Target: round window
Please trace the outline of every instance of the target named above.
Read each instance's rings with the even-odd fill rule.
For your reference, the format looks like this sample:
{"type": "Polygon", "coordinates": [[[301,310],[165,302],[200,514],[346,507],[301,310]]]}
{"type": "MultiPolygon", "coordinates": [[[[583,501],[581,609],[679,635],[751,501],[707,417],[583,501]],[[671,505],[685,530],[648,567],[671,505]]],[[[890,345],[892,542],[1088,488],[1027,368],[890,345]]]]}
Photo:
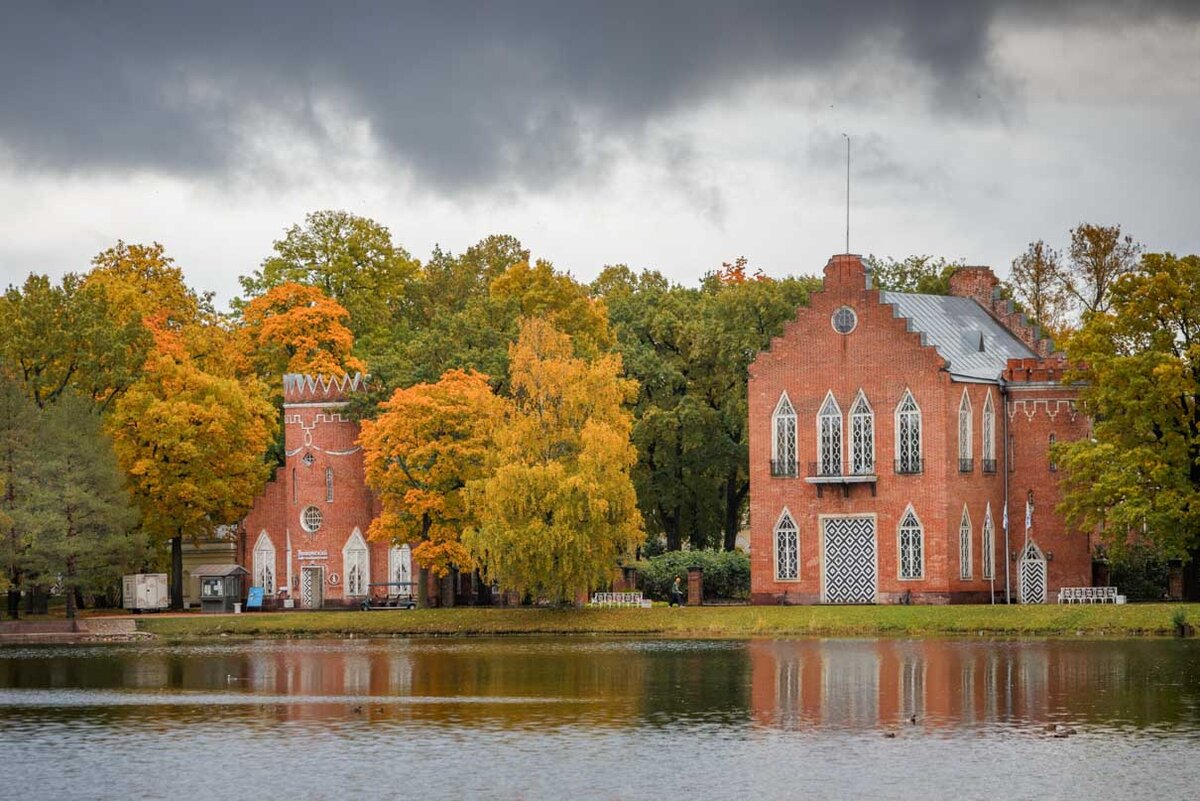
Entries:
{"type": "Polygon", "coordinates": [[[301,518],[301,524],[305,531],[312,533],[318,531],[322,523],[322,512],[317,506],[308,506],[302,511],[301,518]]]}
{"type": "Polygon", "coordinates": [[[853,309],[847,306],[842,306],[834,312],[831,322],[834,330],[843,335],[850,333],[856,326],[857,322],[857,318],[853,309]]]}

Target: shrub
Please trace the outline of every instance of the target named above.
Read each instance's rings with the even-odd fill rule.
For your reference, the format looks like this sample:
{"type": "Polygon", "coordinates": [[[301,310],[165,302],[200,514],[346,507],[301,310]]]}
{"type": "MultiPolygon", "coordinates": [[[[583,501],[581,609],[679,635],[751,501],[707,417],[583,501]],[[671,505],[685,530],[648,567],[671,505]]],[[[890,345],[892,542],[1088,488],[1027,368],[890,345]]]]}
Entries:
{"type": "Polygon", "coordinates": [[[675,577],[679,576],[686,584],[688,568],[699,567],[704,571],[704,599],[748,599],[750,588],[750,558],[746,553],[709,550],[697,551],[672,551],[634,564],[637,570],[638,584],[645,596],[659,600],[666,600],[675,577]]]}
{"type": "Polygon", "coordinates": [[[1132,544],[1119,557],[1113,557],[1110,569],[1110,583],[1118,587],[1120,592],[1131,601],[1161,601],[1166,593],[1168,584],[1168,562],[1154,547],[1143,544],[1132,544]]]}

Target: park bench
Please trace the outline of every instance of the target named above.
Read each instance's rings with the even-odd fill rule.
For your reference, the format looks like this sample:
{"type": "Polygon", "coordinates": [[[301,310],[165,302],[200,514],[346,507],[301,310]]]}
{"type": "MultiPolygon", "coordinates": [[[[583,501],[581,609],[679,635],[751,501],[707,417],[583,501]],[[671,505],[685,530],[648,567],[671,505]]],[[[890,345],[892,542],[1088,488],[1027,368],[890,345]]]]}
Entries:
{"type": "Polygon", "coordinates": [[[1058,604],[1085,603],[1106,603],[1123,604],[1126,596],[1118,595],[1117,588],[1112,586],[1104,587],[1062,587],[1058,593],[1058,604]]]}
{"type": "Polygon", "coordinates": [[[594,593],[590,601],[589,606],[610,607],[639,607],[648,605],[648,601],[643,598],[642,591],[634,592],[600,592],[594,593]]]}

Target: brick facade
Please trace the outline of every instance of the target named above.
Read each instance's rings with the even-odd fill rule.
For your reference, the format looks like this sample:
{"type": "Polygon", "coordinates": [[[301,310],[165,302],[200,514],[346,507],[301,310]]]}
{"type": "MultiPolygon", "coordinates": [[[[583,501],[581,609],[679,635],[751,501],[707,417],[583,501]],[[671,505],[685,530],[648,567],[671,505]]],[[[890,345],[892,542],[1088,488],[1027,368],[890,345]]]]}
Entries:
{"type": "Polygon", "coordinates": [[[923,331],[880,296],[858,256],[834,256],[825,268],[824,286],[752,365],[748,392],[749,422],[752,600],[756,603],[816,603],[840,599],[849,574],[870,585],[858,601],[885,603],[1003,602],[1007,567],[1014,600],[1017,596],[1016,556],[1023,545],[1027,490],[1034,490],[1032,538],[1045,556],[1047,600],[1058,587],[1090,585],[1090,544],[1087,535],[1068,532],[1055,512],[1057,481],[1046,454],[1051,432],[1061,441],[1085,435],[1088,425],[1075,408],[1075,390],[1061,383],[1061,362],[1051,354],[1052,347],[998,296],[995,276],[985,268],[964,268],[950,283],[956,296],[975,300],[966,310],[991,327],[986,339],[1027,357],[1006,367],[1003,356],[981,361],[963,343],[978,335],[980,356],[985,354],[983,329],[956,330],[953,317],[936,330],[923,331]],[[851,412],[861,391],[871,408],[874,470],[853,470],[851,412]],[[908,392],[920,411],[920,463],[899,465],[898,406],[908,392]],[[819,414],[830,395],[840,411],[841,469],[821,463],[819,414]],[[794,465],[779,464],[773,419],[785,393],[796,415],[794,465]],[[785,510],[798,532],[798,571],[793,579],[777,540],[785,510]],[[909,533],[914,519],[920,528],[918,569],[901,567],[900,528],[903,520],[909,533]],[[840,532],[873,528],[873,553],[843,549],[840,532]],[[956,373],[933,339],[954,343],[974,369],[956,373]],[[960,461],[959,426],[964,394],[969,402],[971,446],[960,461]],[[853,310],[854,328],[845,334],[834,329],[834,313],[845,306],[853,310]],[[984,527],[991,517],[993,577],[985,577],[984,527]],[[985,463],[984,410],[990,406],[993,449],[985,463]],[[969,521],[969,554],[961,549],[964,507],[969,521]],[[1002,524],[1007,496],[1010,530],[1007,549],[1002,524]],[[988,374],[986,364],[1001,365],[988,374]]]}
{"type": "Polygon", "coordinates": [[[344,413],[350,393],[359,389],[362,379],[358,376],[335,378],[288,375],[284,377],[285,464],[279,468],[243,522],[242,564],[251,572],[251,585],[266,587],[273,606],[290,597],[296,607],[355,606],[372,590],[368,584],[411,579],[412,572],[408,549],[392,551],[388,544],[366,542],[367,527],[378,513],[378,505],[365,484],[363,456],[357,441],[360,427],[344,413]]]}

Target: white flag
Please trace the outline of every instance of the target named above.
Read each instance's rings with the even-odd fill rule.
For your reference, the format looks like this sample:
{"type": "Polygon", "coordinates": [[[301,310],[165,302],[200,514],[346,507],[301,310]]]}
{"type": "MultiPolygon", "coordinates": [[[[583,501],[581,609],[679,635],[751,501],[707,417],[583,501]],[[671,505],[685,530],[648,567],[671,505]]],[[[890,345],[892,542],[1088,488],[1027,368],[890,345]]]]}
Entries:
{"type": "Polygon", "coordinates": [[[1004,531],[1008,533],[1009,527],[1009,520],[1007,504],[1005,504],[1003,508],[1002,526],[1004,531]]]}
{"type": "Polygon", "coordinates": [[[1028,532],[1032,527],[1032,522],[1033,506],[1032,501],[1027,501],[1026,508],[1025,527],[1028,532]]]}

